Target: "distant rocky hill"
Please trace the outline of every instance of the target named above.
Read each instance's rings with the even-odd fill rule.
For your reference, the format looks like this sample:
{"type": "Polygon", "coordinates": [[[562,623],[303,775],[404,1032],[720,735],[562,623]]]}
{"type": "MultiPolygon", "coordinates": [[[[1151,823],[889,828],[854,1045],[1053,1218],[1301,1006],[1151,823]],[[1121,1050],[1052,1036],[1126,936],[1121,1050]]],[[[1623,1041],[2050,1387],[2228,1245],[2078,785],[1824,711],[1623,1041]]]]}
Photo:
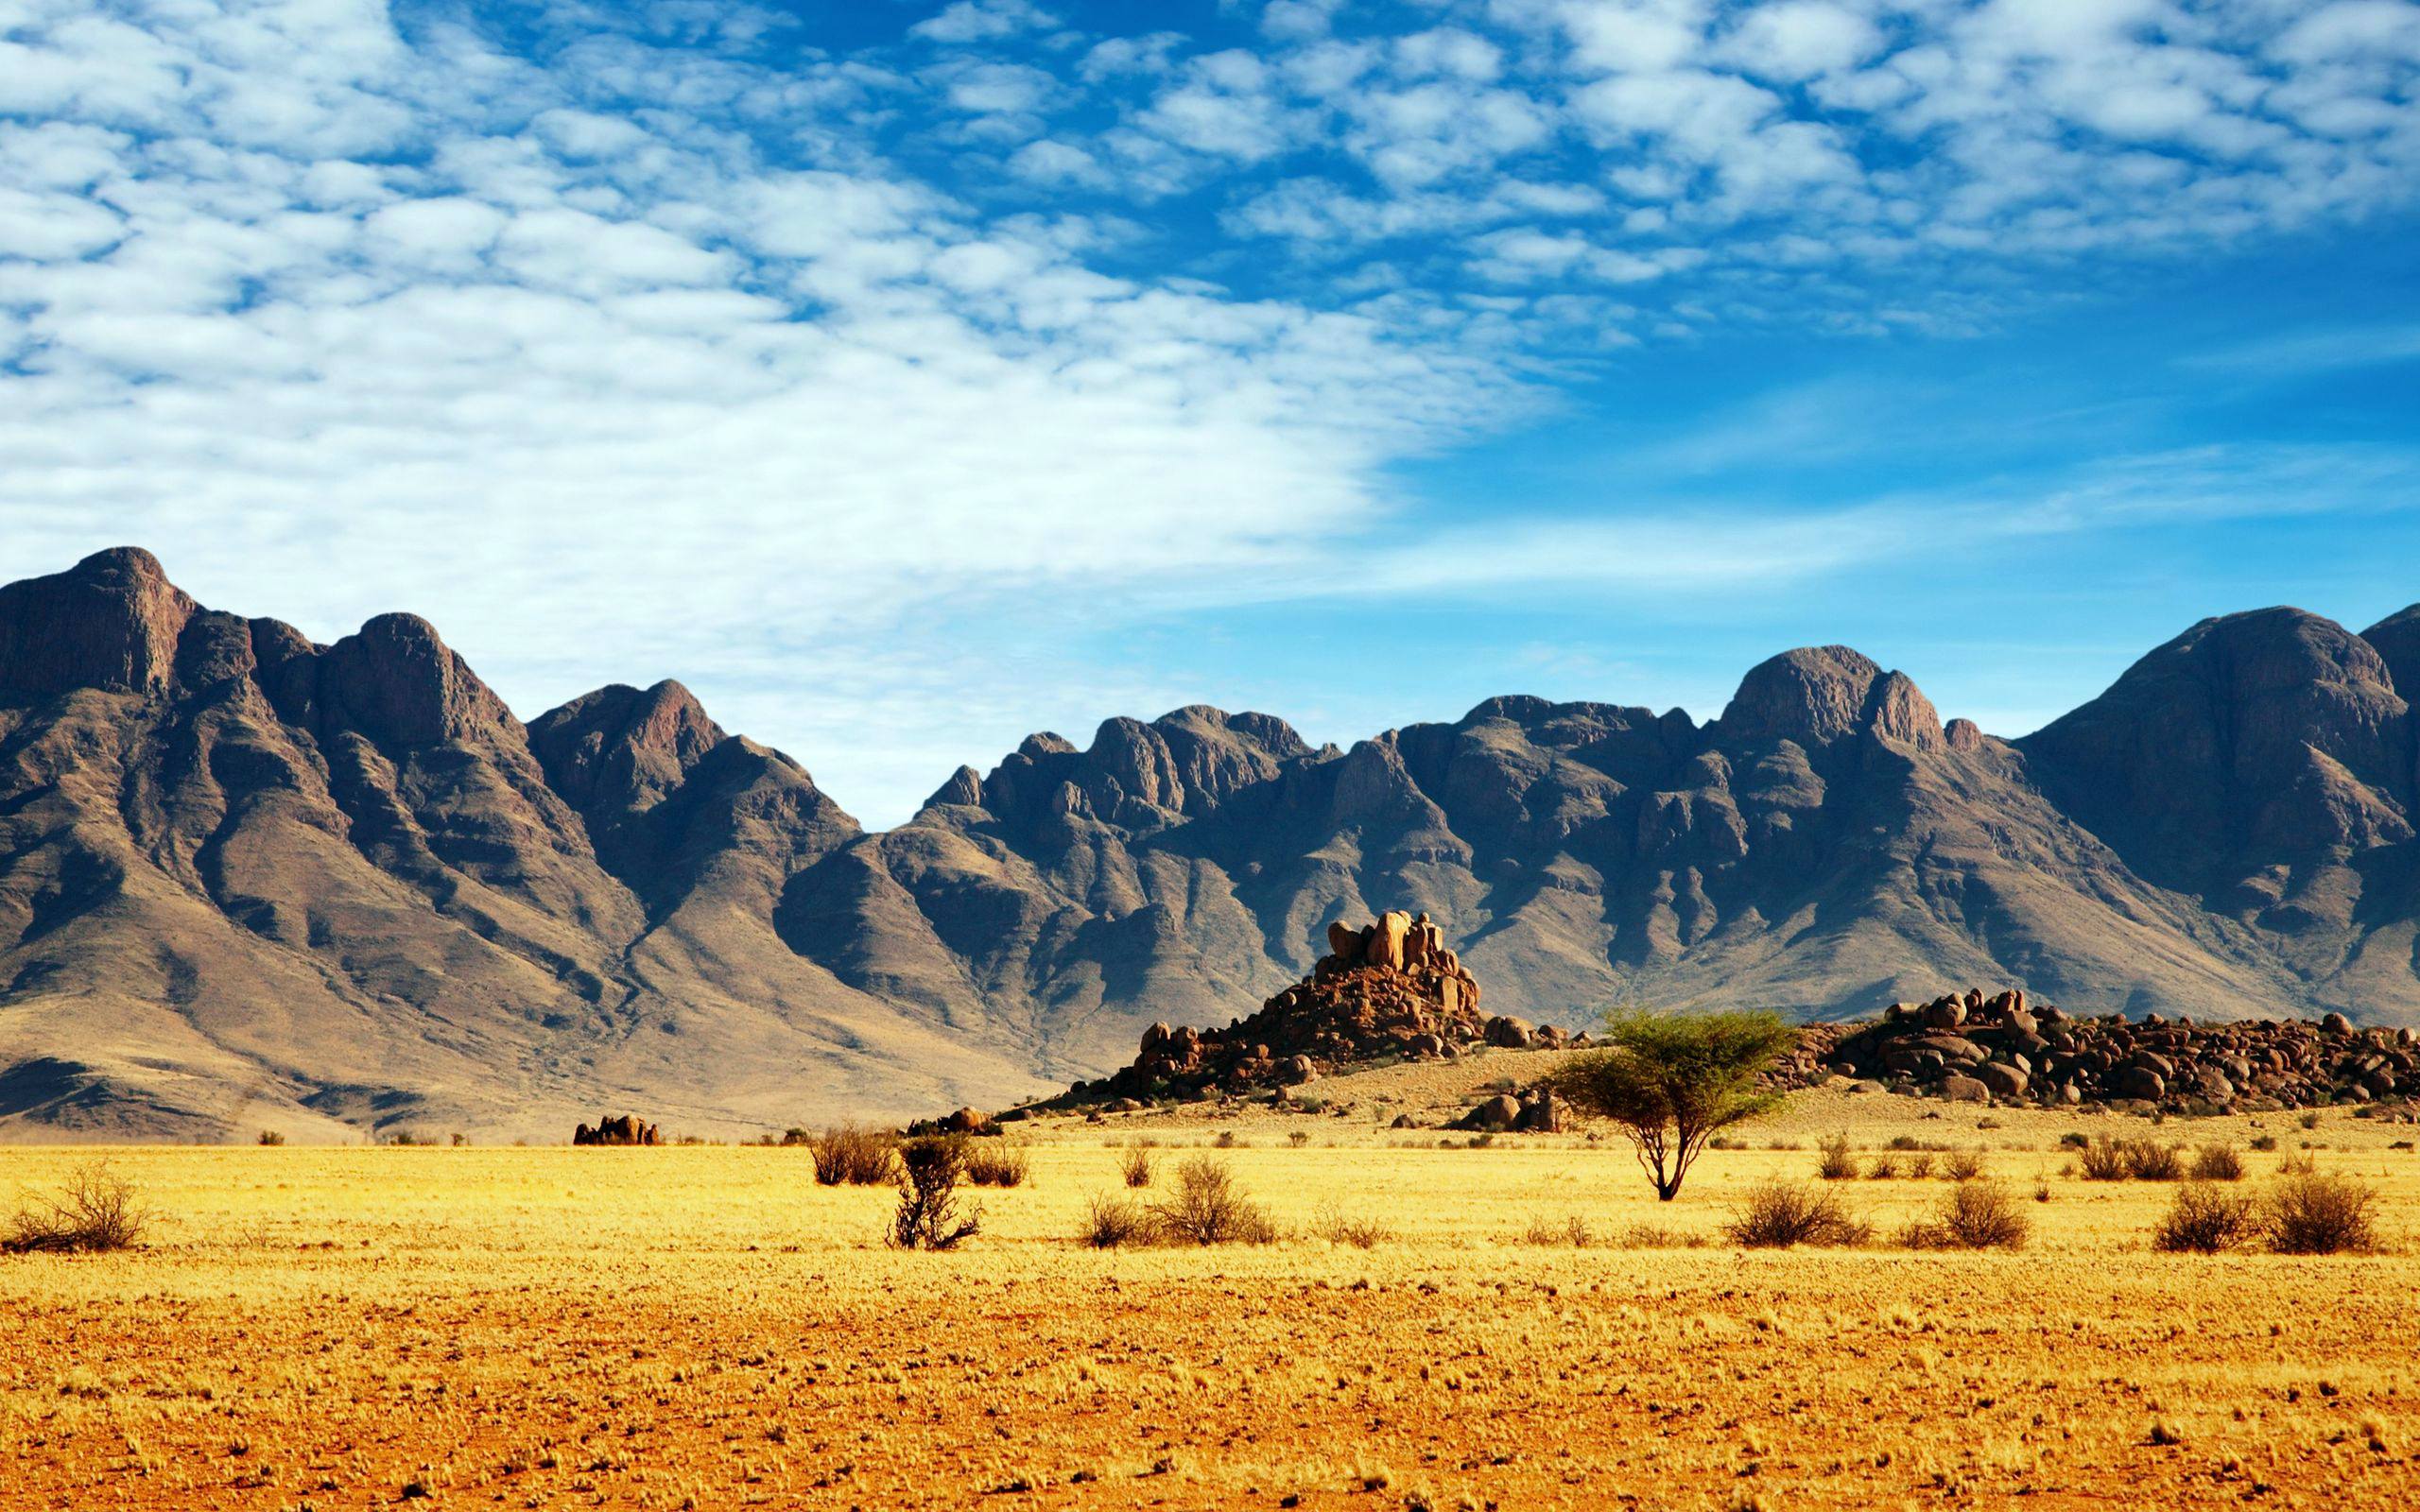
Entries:
{"type": "Polygon", "coordinates": [[[2420,607],[2360,634],[2285,608],[2207,620],[2147,656],[2099,698],[2020,742],[1941,718],[1910,679],[1841,646],[1794,650],[1752,669],[1721,717],[1497,697],[1461,718],[1315,750],[1279,719],[1201,708],[1102,725],[1087,748],[1040,733],[985,773],[962,767],[899,830],[866,833],[788,757],[721,730],[678,684],[604,688],[523,725],[424,621],[387,614],[334,644],[194,604],[145,552],[122,549],[0,591],[0,1135],[210,1137],[274,1125],[302,1138],[390,1127],[558,1137],[600,1105],[636,1108],[669,1131],[728,1133],[829,1116],[1000,1104],[1123,1066],[1148,1023],[1224,1024],[1311,973],[1331,922],[1396,909],[1430,912],[1501,1014],[1581,1028],[1608,1002],[1769,1005],[1808,1017],[1860,1015],[1964,981],[2006,982],[2085,1014],[2119,1011],[2212,1019],[2342,1011],[2358,1023],[2420,1023],[2420,724],[2398,689],[2420,686],[2420,607]]]}

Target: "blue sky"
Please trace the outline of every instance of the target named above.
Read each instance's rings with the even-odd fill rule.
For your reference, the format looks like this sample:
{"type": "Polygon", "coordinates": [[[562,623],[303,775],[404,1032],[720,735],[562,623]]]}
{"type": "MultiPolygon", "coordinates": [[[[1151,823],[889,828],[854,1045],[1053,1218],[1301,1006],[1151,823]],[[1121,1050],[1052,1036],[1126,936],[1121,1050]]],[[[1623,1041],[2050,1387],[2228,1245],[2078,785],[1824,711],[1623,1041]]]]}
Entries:
{"type": "Polygon", "coordinates": [[[2142,651],[2204,614],[2290,601],[2360,627],[2420,596],[2420,278],[2411,250],[2420,172],[2420,7],[2396,1],[1477,0],[580,6],[8,2],[0,15],[0,571],[18,577],[122,541],[147,545],[202,600],[335,637],[389,608],[425,613],[525,716],[603,681],[681,677],[727,726],[789,749],[870,823],[897,822],[960,761],[986,767],[1026,732],[1201,701],[1270,711],[1340,743],[1515,691],[1718,713],[1747,665],[1790,644],[1843,641],[1911,674],[1945,713],[2014,735],[2094,694],[2142,651]]]}

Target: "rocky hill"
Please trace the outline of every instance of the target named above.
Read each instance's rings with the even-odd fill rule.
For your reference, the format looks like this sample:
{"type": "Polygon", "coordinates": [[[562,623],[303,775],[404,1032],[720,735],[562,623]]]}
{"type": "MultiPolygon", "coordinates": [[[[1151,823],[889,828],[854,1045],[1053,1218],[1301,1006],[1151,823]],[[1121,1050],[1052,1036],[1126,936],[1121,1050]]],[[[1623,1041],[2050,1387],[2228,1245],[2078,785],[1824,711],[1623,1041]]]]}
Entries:
{"type": "Polygon", "coordinates": [[[2097,700],[2016,743],[1939,715],[1911,680],[1841,646],[1794,650],[1752,669],[1720,718],[1505,696],[1455,720],[1315,749],[1277,718],[1201,708],[1102,725],[1087,747],[1038,733],[987,772],[962,767],[899,830],[866,833],[788,757],[722,730],[678,684],[601,689],[523,725],[424,621],[387,614],[333,644],[193,603],[145,552],[122,549],[0,591],[0,1132],[208,1138],[274,1125],[302,1138],[391,1127],[555,1137],[602,1103],[638,1108],[671,1131],[732,1133],[829,1116],[1001,1104],[1123,1066],[1148,1024],[1221,1024],[1312,974],[1333,920],[1428,911],[1499,1013],[1577,1029],[1608,1002],[1764,1004],[1824,1019],[1977,980],[2009,982],[2077,1012],[2222,1019],[2342,1012],[2359,1024],[2420,1023],[2420,725],[2399,689],[2420,685],[2420,608],[2359,634],[2293,609],[2209,619],[2146,657],[2097,700]]]}

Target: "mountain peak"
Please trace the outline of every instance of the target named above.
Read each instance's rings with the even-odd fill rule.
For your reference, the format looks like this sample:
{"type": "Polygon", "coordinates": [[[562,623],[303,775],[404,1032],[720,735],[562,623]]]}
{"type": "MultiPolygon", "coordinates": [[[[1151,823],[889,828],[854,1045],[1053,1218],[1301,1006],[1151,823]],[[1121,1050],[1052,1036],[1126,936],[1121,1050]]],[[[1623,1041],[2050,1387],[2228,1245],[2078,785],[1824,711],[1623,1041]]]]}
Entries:
{"type": "Polygon", "coordinates": [[[1799,647],[1770,659],[1749,671],[1717,724],[1719,735],[1727,741],[1790,740],[1803,744],[1825,744],[1856,731],[1864,720],[1870,694],[1883,672],[1877,663],[1848,646],[1799,647]]]}
{"type": "Polygon", "coordinates": [[[416,614],[394,612],[372,617],[356,633],[331,645],[323,659],[320,689],[322,699],[364,734],[384,745],[419,746],[458,739],[489,725],[519,726],[503,703],[443,642],[433,626],[416,614]]]}
{"type": "Polygon", "coordinates": [[[164,687],[172,675],[178,641],[199,606],[168,581],[157,558],[138,547],[116,547],[89,556],[65,572],[0,587],[0,687],[43,697],[87,687],[118,693],[150,693],[164,687]]]}
{"type": "Polygon", "coordinates": [[[2409,704],[2420,706],[2420,604],[2415,604],[2370,627],[2360,637],[2377,651],[2385,663],[2400,696],[2409,704]]]}

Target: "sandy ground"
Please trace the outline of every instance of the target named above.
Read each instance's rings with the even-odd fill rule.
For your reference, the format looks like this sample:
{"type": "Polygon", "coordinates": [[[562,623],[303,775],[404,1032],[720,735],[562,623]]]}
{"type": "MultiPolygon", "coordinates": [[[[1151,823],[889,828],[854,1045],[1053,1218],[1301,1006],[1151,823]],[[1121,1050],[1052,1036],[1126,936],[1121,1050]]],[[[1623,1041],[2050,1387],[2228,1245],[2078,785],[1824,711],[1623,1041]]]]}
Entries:
{"type": "MultiPolygon", "coordinates": [[[[2191,1123],[1963,1108],[1823,1091],[1705,1159],[1679,1202],[1656,1205],[1618,1138],[1503,1138],[1476,1150],[1384,1126],[1404,1109],[1440,1116],[1527,1057],[1469,1067],[1395,1069],[1322,1089],[1346,1113],[1213,1109],[1028,1129],[1032,1178],[985,1194],[984,1234],[952,1255],[884,1250],[885,1190],[816,1188],[802,1149],[148,1149],[108,1156],[162,1213],[139,1250],[107,1257],[0,1260],[0,1507],[1199,1507],[2408,1506],[2420,1500],[2419,1154],[2391,1147],[2413,1131],[2342,1114],[2191,1123]],[[1814,1139],[1839,1129],[1871,1156],[1894,1138],[1973,1149],[2033,1226],[2022,1252],[1743,1251],[1720,1228],[1756,1180],[1811,1176],[1814,1139]],[[2164,1256],[2146,1242],[2170,1189],[2064,1175],[2069,1129],[2280,1148],[2245,1154],[2254,1192],[2293,1153],[2378,1186],[2391,1253],[2334,1258],[2164,1256]],[[1267,1247],[1098,1252],[1073,1242],[1088,1199],[1117,1192],[1123,1145],[1155,1140],[1161,1176],[1224,1132],[1239,1145],[1214,1151],[1289,1233],[1267,1247]],[[1322,1237],[1341,1217],[1386,1230],[1369,1250],[1322,1237]]],[[[1939,1177],[1833,1183],[1882,1232],[1929,1211],[1952,1186],[1939,1177]]],[[[48,1186],[89,1153],[0,1151],[0,1190],[48,1186]]]]}

